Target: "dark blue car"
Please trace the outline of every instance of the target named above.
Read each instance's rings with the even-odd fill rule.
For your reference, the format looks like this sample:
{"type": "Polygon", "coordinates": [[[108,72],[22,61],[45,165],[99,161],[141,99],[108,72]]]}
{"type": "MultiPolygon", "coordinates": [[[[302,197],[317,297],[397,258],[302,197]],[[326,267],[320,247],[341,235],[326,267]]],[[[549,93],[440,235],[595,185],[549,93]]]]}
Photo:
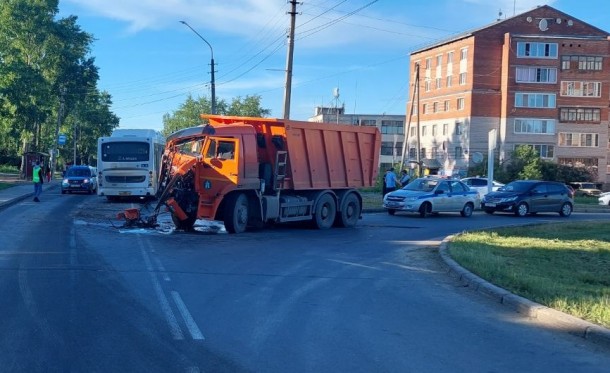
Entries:
{"type": "Polygon", "coordinates": [[[529,180],[519,180],[507,184],[494,192],[491,192],[484,196],[481,202],[481,207],[486,213],[491,214],[495,212],[506,212],[513,213],[517,216],[524,216],[528,214],[535,214],[541,212],[555,212],[565,217],[570,216],[573,210],[573,199],[572,193],[565,184],[557,182],[529,180]]]}
{"type": "Polygon", "coordinates": [[[84,192],[92,195],[97,189],[97,179],[94,170],[88,166],[71,166],[66,172],[62,181],[61,190],[62,194],[74,192],[84,192]]]}

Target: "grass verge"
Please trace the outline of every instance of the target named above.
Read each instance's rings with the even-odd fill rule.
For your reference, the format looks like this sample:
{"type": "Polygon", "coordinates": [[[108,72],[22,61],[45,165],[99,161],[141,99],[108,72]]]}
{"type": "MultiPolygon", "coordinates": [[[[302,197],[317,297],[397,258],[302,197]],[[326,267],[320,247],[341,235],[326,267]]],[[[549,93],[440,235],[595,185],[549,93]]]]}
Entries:
{"type": "Polygon", "coordinates": [[[514,293],[544,305],[603,326],[610,329],[610,222],[583,222],[496,229],[490,231],[466,233],[455,238],[449,245],[449,253],[461,265],[481,277],[514,293]]]}

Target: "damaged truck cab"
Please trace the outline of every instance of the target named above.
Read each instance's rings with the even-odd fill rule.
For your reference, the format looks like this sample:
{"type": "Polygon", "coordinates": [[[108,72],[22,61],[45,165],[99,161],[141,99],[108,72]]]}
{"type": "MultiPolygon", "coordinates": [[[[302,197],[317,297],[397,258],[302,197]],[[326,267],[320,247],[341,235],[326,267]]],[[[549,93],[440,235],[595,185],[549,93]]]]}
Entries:
{"type": "Polygon", "coordinates": [[[353,227],[361,216],[362,198],[357,188],[373,186],[377,175],[380,139],[377,127],[367,127],[263,118],[235,117],[212,115],[201,115],[209,124],[178,131],[168,137],[160,171],[159,205],[166,204],[178,229],[190,230],[197,219],[222,220],[228,233],[240,233],[251,227],[262,227],[267,223],[277,223],[301,221],[312,221],[317,228],[326,229],[334,226],[353,227]]]}

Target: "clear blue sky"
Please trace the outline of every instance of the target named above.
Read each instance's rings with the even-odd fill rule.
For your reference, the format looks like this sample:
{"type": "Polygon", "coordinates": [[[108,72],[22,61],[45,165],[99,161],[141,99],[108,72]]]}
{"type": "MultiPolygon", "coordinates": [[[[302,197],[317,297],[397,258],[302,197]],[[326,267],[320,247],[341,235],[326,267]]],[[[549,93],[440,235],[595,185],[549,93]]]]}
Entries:
{"type": "MultiPolygon", "coordinates": [[[[263,108],[271,109],[271,117],[282,117],[286,59],[286,31],[289,26],[289,4],[284,0],[60,0],[60,16],[76,15],[82,28],[96,37],[91,53],[100,69],[100,89],[108,91],[113,97],[113,110],[120,118],[120,128],[147,128],[162,129],[162,114],[175,112],[188,95],[210,97],[210,48],[192,31],[178,21],[185,20],[212,45],[216,66],[216,96],[229,102],[236,96],[261,95],[263,108]]],[[[610,33],[610,6],[607,0],[427,0],[305,0],[297,9],[292,91],[291,119],[304,120],[313,115],[315,106],[334,106],[333,89],[339,88],[338,105],[344,104],[347,113],[404,115],[409,91],[408,72],[409,52],[457,33],[484,26],[496,20],[501,9],[504,18],[546,4],[610,33]]]]}

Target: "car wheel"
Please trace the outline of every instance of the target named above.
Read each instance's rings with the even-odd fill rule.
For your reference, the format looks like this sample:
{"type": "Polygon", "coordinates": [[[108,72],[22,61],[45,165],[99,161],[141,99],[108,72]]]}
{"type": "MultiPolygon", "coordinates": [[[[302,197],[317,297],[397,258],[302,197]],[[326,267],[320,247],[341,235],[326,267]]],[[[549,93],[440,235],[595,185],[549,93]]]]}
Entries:
{"type": "Polygon", "coordinates": [[[65,190],[61,190],[61,194],[65,194],[67,192],[65,190]]]}
{"type": "Polygon", "coordinates": [[[419,211],[419,213],[422,218],[424,218],[428,215],[431,214],[432,207],[430,203],[429,202],[425,202],[420,206],[419,211]]]}
{"type": "Polygon", "coordinates": [[[561,207],[559,214],[563,217],[567,217],[571,215],[573,209],[571,204],[566,202],[561,207]]]}
{"type": "Polygon", "coordinates": [[[472,203],[466,203],[461,212],[461,216],[465,217],[469,217],[472,215],[474,207],[472,203]]]}
{"type": "Polygon", "coordinates": [[[494,214],[495,210],[491,209],[484,209],[484,212],[491,215],[492,214],[494,214]]]}
{"type": "Polygon", "coordinates": [[[515,215],[521,217],[523,217],[527,215],[528,213],[528,209],[529,209],[527,204],[523,202],[520,202],[515,209],[515,215]]]}
{"type": "Polygon", "coordinates": [[[389,209],[387,210],[389,215],[395,215],[396,211],[397,210],[391,209],[389,209]]]}

